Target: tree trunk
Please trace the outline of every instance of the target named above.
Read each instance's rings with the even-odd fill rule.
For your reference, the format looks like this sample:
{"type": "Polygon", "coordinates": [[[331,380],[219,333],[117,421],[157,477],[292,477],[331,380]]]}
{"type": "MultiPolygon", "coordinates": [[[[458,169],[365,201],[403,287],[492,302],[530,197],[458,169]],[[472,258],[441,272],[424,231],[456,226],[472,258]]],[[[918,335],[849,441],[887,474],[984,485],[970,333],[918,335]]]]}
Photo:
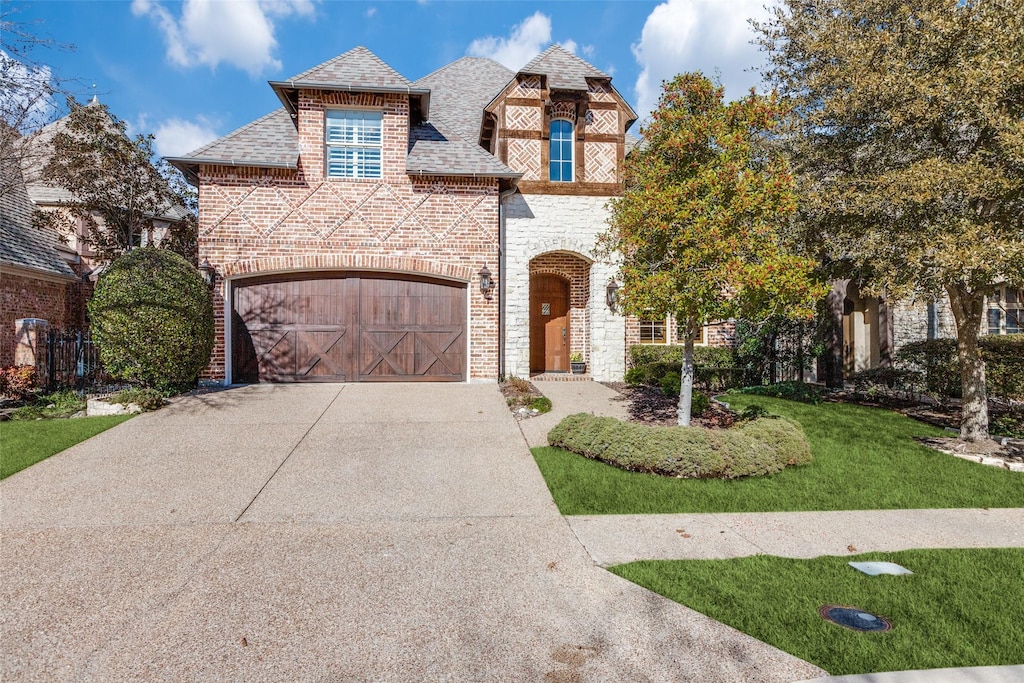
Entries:
{"type": "Polygon", "coordinates": [[[985,373],[985,366],[978,343],[984,308],[984,295],[978,292],[972,292],[960,287],[948,286],[947,291],[957,328],[958,354],[962,385],[962,414],[960,439],[973,442],[989,439],[989,427],[985,373]]]}
{"type": "Polygon", "coordinates": [[[678,406],[678,426],[690,426],[694,373],[694,362],[693,357],[695,325],[687,321],[684,348],[684,357],[682,366],[680,394],[678,406]]]}

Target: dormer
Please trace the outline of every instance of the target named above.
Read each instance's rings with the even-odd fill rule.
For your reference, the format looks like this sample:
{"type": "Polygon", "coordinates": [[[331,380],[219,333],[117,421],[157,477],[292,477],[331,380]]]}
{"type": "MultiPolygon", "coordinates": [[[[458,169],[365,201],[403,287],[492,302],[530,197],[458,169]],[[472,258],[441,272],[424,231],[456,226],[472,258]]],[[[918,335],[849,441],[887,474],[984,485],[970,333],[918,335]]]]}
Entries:
{"type": "Polygon", "coordinates": [[[621,165],[625,154],[626,132],[638,116],[611,84],[611,77],[556,44],[523,67],[506,87],[486,106],[479,143],[507,165],[524,176],[518,186],[523,193],[612,195],[621,192],[621,165]]]}

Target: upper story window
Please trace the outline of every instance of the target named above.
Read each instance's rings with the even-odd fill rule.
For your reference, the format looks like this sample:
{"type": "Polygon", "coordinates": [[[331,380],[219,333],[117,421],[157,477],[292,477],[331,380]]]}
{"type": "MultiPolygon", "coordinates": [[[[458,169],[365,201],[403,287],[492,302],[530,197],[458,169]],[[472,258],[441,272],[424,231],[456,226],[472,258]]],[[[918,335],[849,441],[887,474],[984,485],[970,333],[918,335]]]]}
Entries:
{"type": "Polygon", "coordinates": [[[325,133],[327,177],[381,179],[382,121],[382,112],[376,111],[346,110],[328,110],[326,114],[325,133]]]}
{"type": "Polygon", "coordinates": [[[987,321],[987,328],[988,334],[1012,334],[1024,332],[1024,291],[1005,286],[998,289],[988,300],[987,321]]]}
{"type": "Polygon", "coordinates": [[[573,125],[569,120],[557,119],[551,121],[549,143],[550,147],[549,162],[549,177],[551,181],[560,182],[573,182],[573,125]]]}

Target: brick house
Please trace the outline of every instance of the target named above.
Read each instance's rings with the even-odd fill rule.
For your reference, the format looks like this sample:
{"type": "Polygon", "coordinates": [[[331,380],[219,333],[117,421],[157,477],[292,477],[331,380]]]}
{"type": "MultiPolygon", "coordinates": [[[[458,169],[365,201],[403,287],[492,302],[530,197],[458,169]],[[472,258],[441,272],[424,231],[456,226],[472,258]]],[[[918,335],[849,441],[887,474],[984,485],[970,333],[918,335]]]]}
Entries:
{"type": "Polygon", "coordinates": [[[622,379],[628,344],[643,340],[645,326],[663,325],[661,341],[672,343],[671,321],[627,321],[607,303],[615,269],[594,257],[596,236],[606,229],[606,201],[622,192],[621,162],[635,139],[627,133],[637,116],[606,74],[555,45],[515,72],[487,59],[465,57],[411,82],[361,46],[286,80],[270,82],[283,107],[183,157],[168,159],[200,188],[199,257],[216,270],[217,343],[207,376],[224,382],[281,381],[492,380],[500,376],[568,372],[571,353],[581,354],[595,380],[622,379]]]}

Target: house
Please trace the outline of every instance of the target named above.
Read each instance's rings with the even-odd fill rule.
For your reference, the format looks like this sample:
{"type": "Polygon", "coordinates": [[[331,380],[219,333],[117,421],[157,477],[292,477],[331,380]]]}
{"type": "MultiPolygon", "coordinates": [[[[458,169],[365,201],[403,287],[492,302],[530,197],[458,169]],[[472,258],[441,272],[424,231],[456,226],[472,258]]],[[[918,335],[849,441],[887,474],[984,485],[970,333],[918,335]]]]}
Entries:
{"type": "MultiPolygon", "coordinates": [[[[645,323],[621,317],[614,308],[615,267],[595,258],[596,236],[606,229],[607,201],[622,191],[621,162],[636,139],[627,132],[638,117],[605,73],[556,45],[516,72],[488,59],[464,57],[412,82],[361,46],[285,80],[269,82],[283,106],[186,156],[168,159],[200,189],[199,259],[216,272],[217,341],[207,376],[220,381],[467,381],[569,371],[571,353],[582,356],[593,379],[618,380],[624,375],[627,345],[641,340],[645,323]]],[[[675,340],[662,329],[661,340],[675,340]]]]}
{"type": "MultiPolygon", "coordinates": [[[[36,212],[57,212],[73,198],[67,190],[42,179],[42,171],[50,156],[50,145],[55,135],[67,129],[67,116],[52,122],[26,138],[12,137],[13,144],[21,146],[17,152],[3,157],[18,160],[0,169],[5,175],[2,187],[7,188],[0,198],[0,345],[0,368],[25,361],[25,355],[16,359],[15,348],[29,331],[16,321],[31,320],[35,328],[83,330],[87,327],[86,303],[91,296],[95,281],[104,264],[90,248],[86,223],[81,217],[69,216],[66,225],[45,224],[32,218],[36,212]]],[[[163,215],[154,217],[147,232],[136,237],[136,245],[159,244],[172,226],[184,217],[184,208],[172,205],[163,215]]],[[[96,97],[87,106],[99,106],[96,97]]]]}

